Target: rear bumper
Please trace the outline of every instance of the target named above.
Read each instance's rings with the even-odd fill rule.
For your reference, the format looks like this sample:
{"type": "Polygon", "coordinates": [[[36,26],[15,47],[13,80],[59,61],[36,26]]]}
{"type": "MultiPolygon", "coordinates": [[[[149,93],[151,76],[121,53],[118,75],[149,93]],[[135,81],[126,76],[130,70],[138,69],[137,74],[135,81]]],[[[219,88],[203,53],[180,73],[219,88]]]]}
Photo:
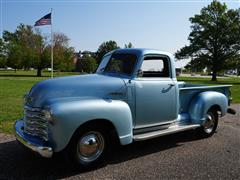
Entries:
{"type": "Polygon", "coordinates": [[[236,114],[236,110],[232,109],[233,108],[228,108],[227,111],[227,113],[235,115],[236,114]]]}
{"type": "Polygon", "coordinates": [[[23,129],[23,120],[17,120],[14,126],[15,134],[17,140],[22,144],[31,150],[37,153],[43,157],[49,158],[52,157],[53,153],[52,147],[45,145],[45,142],[35,137],[29,136],[31,135],[24,134],[23,129]]]}

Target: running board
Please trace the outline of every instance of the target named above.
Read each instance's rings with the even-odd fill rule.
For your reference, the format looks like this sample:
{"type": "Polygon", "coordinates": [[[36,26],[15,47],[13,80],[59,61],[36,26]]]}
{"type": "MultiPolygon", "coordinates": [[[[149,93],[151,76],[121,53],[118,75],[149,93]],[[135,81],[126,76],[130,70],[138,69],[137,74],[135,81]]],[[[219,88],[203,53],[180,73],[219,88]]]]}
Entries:
{"type": "Polygon", "coordinates": [[[201,126],[198,124],[192,124],[190,125],[175,125],[171,126],[167,129],[155,131],[141,134],[134,135],[133,137],[134,141],[140,141],[153,138],[157,137],[171,134],[183,131],[193,129],[195,129],[201,126]]]}

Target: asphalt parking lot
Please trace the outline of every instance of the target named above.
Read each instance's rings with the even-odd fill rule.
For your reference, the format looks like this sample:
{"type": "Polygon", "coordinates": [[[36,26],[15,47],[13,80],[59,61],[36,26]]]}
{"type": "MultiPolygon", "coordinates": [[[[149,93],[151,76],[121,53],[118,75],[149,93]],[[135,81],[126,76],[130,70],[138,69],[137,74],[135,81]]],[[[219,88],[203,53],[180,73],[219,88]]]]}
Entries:
{"type": "MultiPolygon", "coordinates": [[[[210,138],[204,139],[200,139],[196,136],[195,131],[190,131],[162,137],[117,148],[111,154],[103,165],[93,170],[85,172],[74,168],[70,168],[61,158],[45,159],[35,156],[24,149],[16,142],[14,137],[10,135],[0,134],[0,179],[18,179],[22,178],[37,179],[56,179],[60,178],[83,179],[172,179],[240,179],[240,113],[236,115],[228,115],[221,119],[217,132],[210,138]]],[[[240,105],[232,105],[239,113],[240,111],[240,105]]]]}

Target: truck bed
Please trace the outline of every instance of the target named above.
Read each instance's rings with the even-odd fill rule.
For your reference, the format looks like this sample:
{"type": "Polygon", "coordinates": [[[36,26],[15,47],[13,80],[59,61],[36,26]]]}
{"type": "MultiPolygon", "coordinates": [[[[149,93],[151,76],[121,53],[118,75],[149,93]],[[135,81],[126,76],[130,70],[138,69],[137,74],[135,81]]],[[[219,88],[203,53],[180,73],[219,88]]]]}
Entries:
{"type": "Polygon", "coordinates": [[[188,111],[188,107],[191,102],[192,98],[201,92],[208,91],[216,91],[222,93],[228,97],[229,99],[231,95],[229,89],[232,85],[220,85],[210,86],[195,84],[188,84],[184,82],[178,82],[179,91],[180,105],[179,113],[184,113],[188,111]]]}

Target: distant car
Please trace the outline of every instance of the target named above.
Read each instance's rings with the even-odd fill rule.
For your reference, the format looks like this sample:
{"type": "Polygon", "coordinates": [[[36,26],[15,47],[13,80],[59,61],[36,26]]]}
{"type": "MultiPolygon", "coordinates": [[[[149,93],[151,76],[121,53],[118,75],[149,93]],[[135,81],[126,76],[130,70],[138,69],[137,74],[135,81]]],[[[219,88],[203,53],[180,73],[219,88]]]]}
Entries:
{"type": "Polygon", "coordinates": [[[229,75],[237,75],[237,71],[233,70],[229,70],[229,72],[228,70],[226,74],[229,75]]]}
{"type": "Polygon", "coordinates": [[[14,70],[14,69],[10,67],[6,67],[6,70],[14,70]]]}
{"type": "Polygon", "coordinates": [[[108,149],[111,147],[113,142],[118,142],[122,145],[130,144],[134,141],[140,141],[182,131],[193,129],[197,129],[200,135],[204,137],[212,136],[217,128],[219,115],[224,116],[227,112],[234,113],[229,107],[231,98],[230,85],[212,86],[195,85],[177,81],[174,65],[174,57],[169,53],[154,50],[138,49],[118,49],[105,55],[95,74],[74,76],[50,79],[41,82],[33,86],[29,93],[25,96],[24,113],[24,117],[15,123],[16,139],[27,147],[45,157],[52,157],[53,153],[63,151],[67,153],[68,157],[82,167],[88,167],[98,164],[109,153],[108,149]]]}

